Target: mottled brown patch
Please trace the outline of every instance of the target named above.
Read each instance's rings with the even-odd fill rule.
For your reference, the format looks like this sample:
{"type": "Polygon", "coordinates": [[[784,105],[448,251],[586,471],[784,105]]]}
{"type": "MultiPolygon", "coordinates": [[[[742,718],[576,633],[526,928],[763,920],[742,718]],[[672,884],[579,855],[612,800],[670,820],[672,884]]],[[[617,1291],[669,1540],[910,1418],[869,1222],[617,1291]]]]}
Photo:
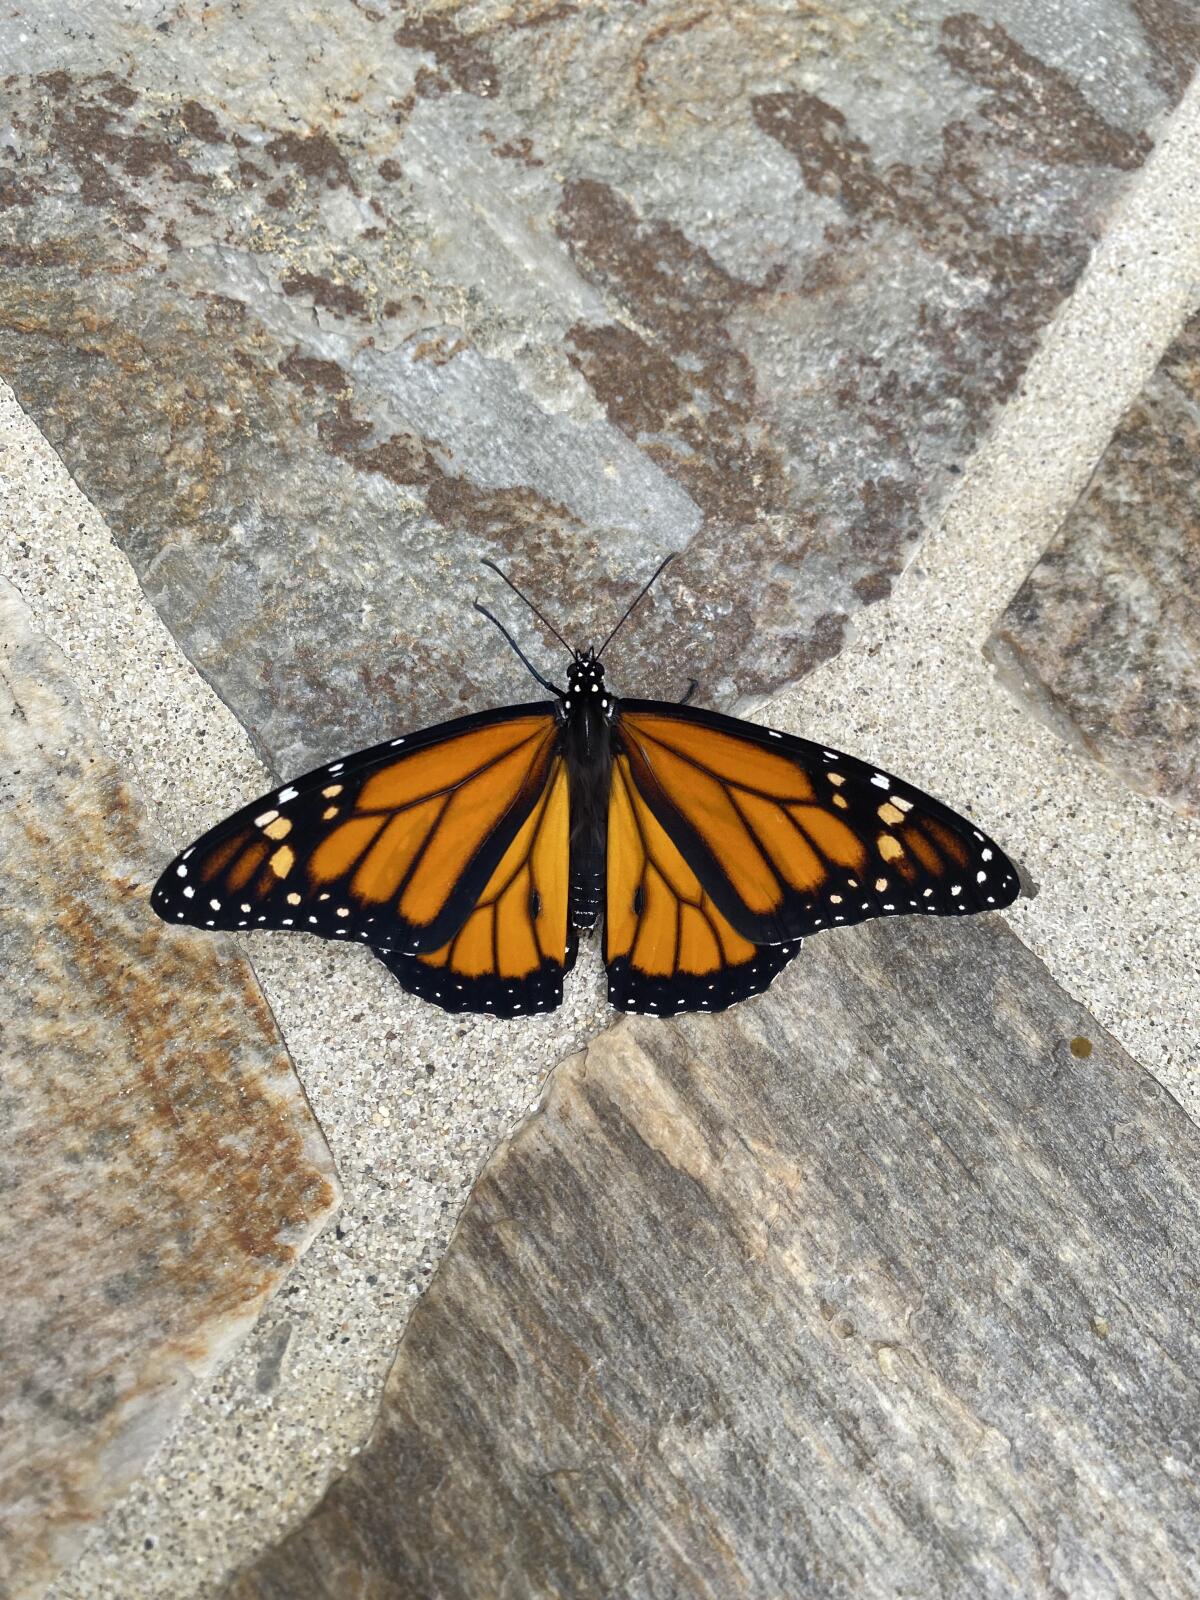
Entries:
{"type": "Polygon", "coordinates": [[[1182,94],[1200,61],[1200,15],[1190,0],[1131,0],[1132,7],[1142,25],[1154,55],[1156,80],[1173,100],[1182,94]]]}
{"type": "Polygon", "coordinates": [[[109,93],[114,86],[101,80],[78,82],[65,72],[55,72],[38,80],[53,98],[45,104],[51,121],[46,138],[77,174],[84,204],[116,211],[131,231],[142,231],[151,212],[124,180],[136,182],[162,174],[174,182],[207,188],[209,179],[197,173],[172,145],[162,128],[152,121],[128,128],[121,113],[133,102],[122,97],[114,104],[109,93]]]}
{"type": "Polygon", "coordinates": [[[533,154],[533,141],[528,137],[522,137],[514,141],[512,140],[493,145],[491,154],[499,158],[517,161],[530,168],[540,168],[546,164],[533,154]]]}
{"type": "Polygon", "coordinates": [[[282,280],[281,287],[288,297],[304,296],[312,300],[315,306],[333,311],[340,315],[364,317],[367,313],[367,303],[361,292],[347,284],[338,283],[317,274],[307,273],[291,273],[282,280]]]}
{"type": "Polygon", "coordinates": [[[404,178],[404,171],[400,163],[388,157],[380,163],[378,169],[379,175],[389,182],[401,182],[404,178]]]}
{"type": "Polygon", "coordinates": [[[136,103],[139,95],[125,82],[115,82],[101,91],[104,98],[120,108],[127,109],[136,103]]]}
{"type": "Polygon", "coordinates": [[[189,99],[184,102],[180,109],[180,118],[189,134],[207,144],[215,145],[227,142],[216,116],[213,112],[196,101],[189,99]]]}
{"type": "Polygon", "coordinates": [[[396,434],[374,444],[368,443],[374,430],[370,422],[353,414],[348,398],[342,397],[334,409],[321,413],[317,425],[318,436],[327,450],[362,471],[376,473],[401,486],[425,491],[426,512],[441,525],[499,541],[503,549],[512,541],[519,547],[538,533],[580,528],[567,507],[547,500],[527,485],[496,489],[479,486],[448,472],[439,460],[444,447],[413,434],[396,434]]]}
{"type": "Polygon", "coordinates": [[[0,167],[0,211],[15,206],[31,206],[38,194],[45,192],[41,187],[11,168],[0,167]]]}
{"type": "Polygon", "coordinates": [[[626,199],[597,180],[579,180],[565,186],[557,225],[579,267],[621,306],[628,320],[597,326],[579,323],[569,331],[571,361],[586,377],[615,425],[640,443],[662,468],[682,481],[708,515],[739,523],[754,521],[783,502],[787,491],[784,467],[755,411],[754,370],[729,337],[727,320],[732,311],[763,291],[732,277],[678,229],[661,221],[645,222],[626,199]]]}
{"type": "Polygon", "coordinates": [[[978,112],[990,126],[990,136],[1001,145],[1044,161],[1107,166],[1129,171],[1140,165],[1152,146],[1145,132],[1133,134],[1110,123],[1094,108],[1078,85],[1064,72],[1039,60],[1018,44],[999,23],[988,24],[973,13],[960,13],[942,21],[941,51],[954,68],[994,94],[979,105],[978,112]]]}
{"type": "Polygon", "coordinates": [[[349,388],[349,380],[345,371],[337,363],[318,358],[301,356],[298,350],[294,350],[280,365],[278,370],[292,381],[301,385],[310,395],[318,388],[335,393],[349,388]]]}
{"type": "Polygon", "coordinates": [[[445,78],[424,72],[418,74],[418,91],[428,95],[444,92],[448,84],[465,92],[483,97],[494,97],[499,91],[498,72],[489,50],[475,38],[461,32],[448,13],[435,13],[406,20],[394,35],[395,42],[403,48],[423,51],[432,56],[445,78]]]}
{"type": "Polygon", "coordinates": [[[1093,1053],[1092,1041],[1085,1036],[1077,1035],[1070,1040],[1070,1048],[1072,1055],[1077,1059],[1088,1059],[1093,1053]]]}
{"type": "Polygon", "coordinates": [[[266,144],[265,151],[277,164],[294,166],[306,179],[318,183],[323,182],[328,189],[354,186],[347,160],[329,134],[322,129],[303,135],[284,132],[266,144]]]}

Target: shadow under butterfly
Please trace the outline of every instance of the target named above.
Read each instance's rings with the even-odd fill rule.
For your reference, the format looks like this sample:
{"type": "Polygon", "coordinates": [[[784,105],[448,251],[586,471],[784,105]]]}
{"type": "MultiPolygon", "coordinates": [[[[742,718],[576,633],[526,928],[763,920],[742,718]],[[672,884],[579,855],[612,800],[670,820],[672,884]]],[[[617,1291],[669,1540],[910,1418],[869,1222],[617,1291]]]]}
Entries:
{"type": "Polygon", "coordinates": [[[575,650],[495,565],[486,561],[571,655],[563,689],[541,676],[493,613],[477,603],[551,698],[478,713],[398,737],[328,764],[273,790],[213,827],[172,862],[159,878],[150,902],[163,920],[209,929],[279,929],[367,943],[405,988],[448,1011],[513,1017],[558,1007],[580,936],[601,921],[610,1001],[620,1010],[661,1015],[719,1010],[766,988],[812,933],[877,917],[915,913],[953,916],[1006,907],[1019,893],[1018,873],[998,845],[953,810],[868,763],[811,742],[690,705],[695,682],[680,703],[619,698],[608,689],[600,657],[668,562],[666,558],[597,650],[575,650]]]}

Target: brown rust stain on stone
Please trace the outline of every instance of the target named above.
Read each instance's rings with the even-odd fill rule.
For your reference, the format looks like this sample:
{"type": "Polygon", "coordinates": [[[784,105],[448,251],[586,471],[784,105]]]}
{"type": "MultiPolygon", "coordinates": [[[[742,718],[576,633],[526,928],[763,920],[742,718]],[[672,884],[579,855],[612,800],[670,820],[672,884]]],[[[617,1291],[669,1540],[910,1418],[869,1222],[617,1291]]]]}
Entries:
{"type": "Polygon", "coordinates": [[[1151,150],[1151,141],[1145,133],[1132,134],[1106,121],[1067,74],[1039,60],[1023,48],[998,22],[990,25],[974,13],[965,12],[946,18],[942,24],[941,52],[956,70],[993,93],[978,109],[989,126],[989,137],[1006,148],[1018,150],[1037,160],[1103,166],[1133,171],[1151,150]]]}
{"type": "MultiPolygon", "coordinates": [[[[376,473],[400,486],[424,492],[426,513],[445,528],[463,531],[529,551],[528,541],[550,534],[583,533],[583,527],[565,505],[547,499],[530,486],[483,487],[448,471],[441,461],[447,452],[441,443],[410,433],[397,433],[370,444],[375,425],[354,413],[348,394],[340,393],[335,405],[317,412],[316,434],[328,452],[363,472],[376,473]]],[[[564,559],[570,543],[563,538],[560,552],[564,559]]],[[[295,366],[287,375],[303,381],[295,366]]],[[[321,388],[333,387],[331,374],[321,388]]]]}
{"type": "Polygon", "coordinates": [[[1190,0],[1131,0],[1132,7],[1143,28],[1154,55],[1156,80],[1173,101],[1182,94],[1200,61],[1200,15],[1190,0]]]}
{"type": "Polygon", "coordinates": [[[320,389],[333,393],[349,390],[350,380],[344,369],[335,362],[301,355],[298,349],[294,349],[280,365],[279,371],[287,378],[303,387],[309,395],[320,389]]]}
{"type": "Polygon", "coordinates": [[[755,381],[752,366],[731,340],[727,320],[734,310],[770,289],[736,280],[679,229],[660,221],[645,221],[622,195],[596,180],[578,180],[565,185],[558,217],[558,229],[582,272],[602,289],[627,320],[600,325],[578,323],[569,330],[571,361],[587,379],[613,423],[637,443],[666,471],[683,482],[707,515],[740,524],[754,522],[786,499],[786,469],[755,409],[755,381]]]}
{"type": "Polygon", "coordinates": [[[192,98],[184,102],[180,109],[180,119],[189,134],[206,144],[217,145],[227,142],[226,135],[222,132],[218,119],[212,111],[192,98]]]}
{"type": "Polygon", "coordinates": [[[498,73],[490,52],[476,38],[462,32],[456,25],[453,12],[440,12],[407,19],[394,34],[395,43],[406,49],[419,50],[433,57],[439,69],[437,75],[424,71],[418,74],[418,90],[426,95],[444,93],[451,87],[485,98],[494,97],[499,91],[498,73]]]}
{"type": "Polygon", "coordinates": [[[307,179],[316,183],[322,183],[328,188],[355,187],[346,158],[331,137],[322,129],[306,134],[282,133],[266,144],[265,151],[279,165],[293,166],[307,179]]]}
{"type": "Polygon", "coordinates": [[[76,173],[85,205],[113,210],[131,232],[143,232],[151,210],[138,195],[143,181],[162,175],[174,183],[207,189],[211,180],[196,171],[172,144],[161,127],[153,120],[127,126],[125,116],[138,97],[124,85],[106,81],[110,75],[78,80],[64,70],[44,75],[37,82],[46,91],[37,114],[46,124],[37,130],[50,148],[76,173]]]}
{"type": "Polygon", "coordinates": [[[361,292],[348,284],[335,282],[328,278],[315,273],[293,272],[284,277],[281,284],[284,293],[290,297],[307,297],[318,307],[332,311],[341,316],[365,318],[368,313],[366,298],[361,292]]]}

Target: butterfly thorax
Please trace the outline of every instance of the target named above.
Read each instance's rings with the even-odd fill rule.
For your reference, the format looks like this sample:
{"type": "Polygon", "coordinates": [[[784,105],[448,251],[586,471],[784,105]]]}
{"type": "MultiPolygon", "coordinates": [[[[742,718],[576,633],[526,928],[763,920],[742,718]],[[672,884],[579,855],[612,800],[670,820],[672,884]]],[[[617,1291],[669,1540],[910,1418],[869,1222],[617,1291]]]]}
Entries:
{"type": "Polygon", "coordinates": [[[573,928],[590,929],[595,925],[601,907],[604,873],[608,799],[612,746],[612,726],[617,704],[604,682],[604,670],[588,651],[577,656],[568,670],[567,687],[559,706],[562,748],[567,768],[571,800],[570,888],[569,915],[573,928]]]}

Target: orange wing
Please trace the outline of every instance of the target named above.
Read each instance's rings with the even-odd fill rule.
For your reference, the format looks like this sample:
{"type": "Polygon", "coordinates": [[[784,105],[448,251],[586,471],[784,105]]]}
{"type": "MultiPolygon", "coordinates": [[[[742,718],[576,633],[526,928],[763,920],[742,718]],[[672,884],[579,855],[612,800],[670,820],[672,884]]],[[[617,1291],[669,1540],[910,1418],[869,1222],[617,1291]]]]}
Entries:
{"type": "Polygon", "coordinates": [[[1015,869],[999,847],[965,819],[909,785],[847,755],[752,724],[699,709],[649,701],[621,701],[616,739],[634,789],[707,896],[743,939],[761,945],[779,946],[825,927],[851,924],[876,916],[915,912],[958,915],[1007,906],[1020,890],[1015,869]]]}
{"type": "Polygon", "coordinates": [[[801,949],[799,938],[775,945],[757,945],[737,932],[710,896],[652,810],[633,779],[629,756],[619,754],[613,762],[608,817],[605,952],[611,1002],[620,1010],[666,1014],[686,1010],[720,1010],[767,987],[778,972],[801,949]]]}
{"type": "Polygon", "coordinates": [[[553,1008],[561,1004],[564,974],[575,964],[575,933],[568,930],[570,809],[567,777],[563,760],[555,759],[543,794],[495,868],[461,927],[441,948],[418,955],[379,950],[381,958],[405,988],[451,1012],[472,1011],[508,1017],[553,1008]]]}
{"type": "Polygon", "coordinates": [[[391,741],[332,763],[261,798],[214,828],[167,866],[152,894],[152,906],[164,920],[210,928],[272,928],[359,939],[376,947],[413,952],[437,950],[462,929],[510,848],[553,787],[558,736],[554,705],[541,703],[478,714],[391,741]]]}

